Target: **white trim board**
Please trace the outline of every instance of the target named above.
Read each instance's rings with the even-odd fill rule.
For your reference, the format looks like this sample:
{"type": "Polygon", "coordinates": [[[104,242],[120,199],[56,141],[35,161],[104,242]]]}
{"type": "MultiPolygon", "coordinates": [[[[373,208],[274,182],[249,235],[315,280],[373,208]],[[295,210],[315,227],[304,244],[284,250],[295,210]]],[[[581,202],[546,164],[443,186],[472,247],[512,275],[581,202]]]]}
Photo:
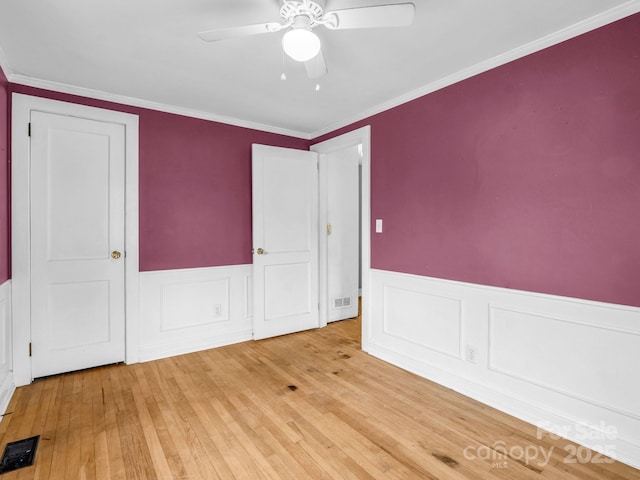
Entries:
{"type": "Polygon", "coordinates": [[[126,152],[125,183],[125,250],[126,254],[125,275],[126,348],[125,357],[127,363],[135,363],[139,360],[138,277],[139,254],[138,219],[138,116],[120,112],[14,93],[12,97],[12,169],[11,173],[12,195],[12,285],[13,322],[13,362],[15,383],[19,386],[29,384],[32,379],[28,345],[31,339],[30,322],[30,267],[29,263],[30,249],[30,235],[29,228],[30,206],[29,175],[30,143],[26,128],[30,120],[30,112],[34,110],[123,124],[126,132],[125,148],[126,152]]]}
{"type": "Polygon", "coordinates": [[[240,265],[235,266],[208,267],[144,272],[140,272],[140,361],[148,361],[213,348],[253,339],[252,326],[252,285],[253,265],[240,265]]]}
{"type": "Polygon", "coordinates": [[[73,95],[116,103],[130,106],[158,111],[231,125],[271,133],[309,140],[311,138],[307,133],[249,121],[208,112],[151,101],[72,85],[15,74],[7,75],[9,81],[13,83],[73,95]]]}
{"type": "Polygon", "coordinates": [[[12,368],[11,320],[12,316],[11,299],[12,281],[8,280],[0,286],[0,372],[2,372],[0,378],[0,415],[5,413],[9,403],[16,388],[12,368]]]}
{"type": "Polygon", "coordinates": [[[620,460],[636,468],[640,468],[640,384],[629,380],[638,377],[638,353],[640,349],[640,308],[465,283],[373,269],[371,273],[372,313],[369,353],[546,430],[558,428],[571,440],[597,451],[607,450],[620,460]],[[607,432],[608,427],[616,430],[613,438],[607,432]]]}

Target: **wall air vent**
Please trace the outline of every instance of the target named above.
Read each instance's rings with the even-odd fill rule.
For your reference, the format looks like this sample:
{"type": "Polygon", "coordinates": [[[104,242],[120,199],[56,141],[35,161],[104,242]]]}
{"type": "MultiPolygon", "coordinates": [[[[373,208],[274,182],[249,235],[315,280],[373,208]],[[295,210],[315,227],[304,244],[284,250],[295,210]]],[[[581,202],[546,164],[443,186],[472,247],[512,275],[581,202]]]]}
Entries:
{"type": "Polygon", "coordinates": [[[350,307],[351,305],[351,297],[343,297],[339,298],[335,298],[334,301],[334,309],[345,308],[350,307]]]}

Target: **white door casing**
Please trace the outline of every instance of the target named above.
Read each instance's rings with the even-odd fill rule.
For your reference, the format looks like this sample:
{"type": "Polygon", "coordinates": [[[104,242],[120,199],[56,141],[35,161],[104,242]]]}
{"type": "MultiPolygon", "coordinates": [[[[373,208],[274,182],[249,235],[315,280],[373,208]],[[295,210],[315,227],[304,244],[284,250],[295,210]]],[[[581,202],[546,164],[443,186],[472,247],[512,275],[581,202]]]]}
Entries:
{"type": "Polygon", "coordinates": [[[123,125],[43,112],[33,111],[31,117],[31,310],[32,374],[34,378],[124,361],[125,357],[124,258],[124,230],[125,130],[123,125]]]}
{"type": "Polygon", "coordinates": [[[253,268],[253,281],[254,307],[253,311],[254,339],[260,339],[318,327],[318,173],[317,154],[311,152],[253,144],[252,155],[253,268]]]}
{"type": "MultiPolygon", "coordinates": [[[[30,220],[31,204],[30,166],[31,148],[28,126],[33,115],[37,117],[42,112],[119,125],[125,131],[124,142],[125,167],[124,176],[124,243],[120,250],[127,257],[119,259],[124,265],[125,293],[124,297],[125,327],[125,362],[136,363],[139,357],[138,286],[138,116],[130,114],[13,93],[12,100],[12,292],[13,314],[13,353],[14,379],[17,386],[28,384],[33,379],[32,364],[29,354],[29,344],[32,338],[31,317],[31,283],[33,274],[31,261],[32,237],[30,220]]],[[[86,293],[98,298],[103,285],[100,279],[86,288],[86,293]]],[[[58,241],[58,256],[66,248],[58,241]]],[[[65,294],[59,296],[53,295],[60,303],[65,294]]],[[[107,249],[109,255],[116,247],[107,249]]]]}
{"type": "Polygon", "coordinates": [[[330,322],[354,317],[358,315],[359,243],[359,160],[358,145],[325,154],[320,154],[320,164],[326,166],[326,197],[321,200],[327,202],[326,214],[327,234],[327,267],[328,317],[326,321],[330,322]]]}
{"type": "MultiPolygon", "coordinates": [[[[361,293],[362,317],[362,350],[368,351],[371,335],[370,312],[370,280],[371,260],[370,256],[371,248],[371,206],[370,202],[371,164],[371,126],[366,126],[311,146],[310,149],[321,154],[325,154],[341,150],[355,145],[362,144],[362,155],[361,159],[362,171],[362,181],[360,193],[361,215],[361,223],[360,240],[362,249],[361,256],[362,289],[361,293]]],[[[320,325],[326,325],[328,318],[327,306],[328,302],[327,282],[326,277],[327,271],[320,268],[320,325]]],[[[326,236],[320,236],[326,240],[320,244],[320,263],[326,265],[327,247],[326,236]]],[[[322,199],[326,196],[326,189],[319,194],[322,199]]],[[[320,167],[320,175],[323,176],[323,166],[321,162],[320,167]]]]}

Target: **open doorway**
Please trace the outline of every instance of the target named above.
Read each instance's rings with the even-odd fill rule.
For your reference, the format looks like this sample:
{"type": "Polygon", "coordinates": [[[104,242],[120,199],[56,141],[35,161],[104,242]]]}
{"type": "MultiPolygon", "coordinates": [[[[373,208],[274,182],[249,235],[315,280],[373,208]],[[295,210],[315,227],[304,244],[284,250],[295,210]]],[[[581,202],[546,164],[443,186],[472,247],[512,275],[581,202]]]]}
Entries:
{"type": "Polygon", "coordinates": [[[314,145],[310,148],[319,154],[320,184],[320,278],[319,293],[321,326],[341,318],[349,318],[358,315],[358,297],[360,293],[362,308],[362,349],[367,350],[368,333],[370,250],[370,127],[367,126],[314,145]],[[338,239],[347,227],[356,226],[355,244],[351,234],[344,244],[349,251],[345,253],[342,246],[337,246],[332,253],[332,241],[338,239]],[[340,278],[341,273],[332,272],[332,268],[339,271],[338,264],[342,267],[346,267],[346,274],[340,278]],[[341,202],[347,201],[348,205],[343,204],[341,209],[341,202]]]}
{"type": "Polygon", "coordinates": [[[323,266],[326,270],[326,285],[328,298],[327,311],[327,322],[333,322],[358,316],[358,303],[360,284],[360,197],[359,166],[361,143],[333,152],[320,155],[320,181],[321,189],[320,232],[326,245],[326,261],[323,266]]]}

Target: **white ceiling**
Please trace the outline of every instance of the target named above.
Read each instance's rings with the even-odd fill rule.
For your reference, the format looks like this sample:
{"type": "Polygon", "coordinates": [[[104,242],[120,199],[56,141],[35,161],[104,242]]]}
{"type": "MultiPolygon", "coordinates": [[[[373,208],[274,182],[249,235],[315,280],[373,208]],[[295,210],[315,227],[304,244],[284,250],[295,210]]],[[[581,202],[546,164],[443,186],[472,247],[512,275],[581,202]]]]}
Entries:
{"type": "MultiPolygon", "coordinates": [[[[320,79],[320,92],[314,90],[316,81],[307,79],[303,65],[285,59],[286,81],[279,80],[283,69],[282,32],[205,44],[195,33],[215,28],[279,20],[279,0],[5,0],[0,3],[0,63],[10,81],[165,110],[310,138],[515,58],[639,11],[640,0],[413,0],[417,14],[413,26],[401,28],[331,31],[318,27],[329,74],[320,79]]],[[[327,0],[326,10],[399,2],[407,0],[327,0]]]]}

